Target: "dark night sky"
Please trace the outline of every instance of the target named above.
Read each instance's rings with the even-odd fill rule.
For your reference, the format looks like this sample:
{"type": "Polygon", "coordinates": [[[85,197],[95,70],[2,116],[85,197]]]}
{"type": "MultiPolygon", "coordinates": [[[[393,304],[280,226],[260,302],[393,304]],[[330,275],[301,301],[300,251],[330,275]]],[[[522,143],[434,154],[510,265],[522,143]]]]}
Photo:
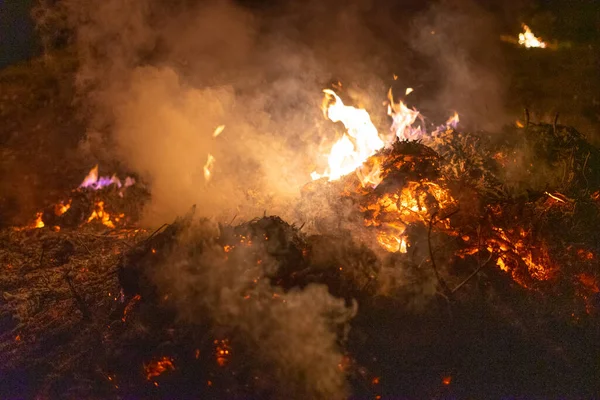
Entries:
{"type": "Polygon", "coordinates": [[[33,54],[35,47],[35,35],[33,25],[29,13],[34,0],[0,0],[0,68],[4,67],[18,61],[29,58],[33,54]]]}
{"type": "MultiPolygon", "coordinates": [[[[514,1],[538,5],[532,9],[534,14],[547,11],[555,16],[552,31],[548,33],[558,36],[563,40],[588,41],[596,41],[600,35],[600,6],[596,0],[478,0],[481,4],[493,9],[500,7],[497,11],[500,15],[503,1],[514,1]]],[[[31,57],[38,49],[33,23],[30,17],[30,9],[36,0],[0,0],[0,68],[31,57]]],[[[237,0],[242,4],[256,8],[263,8],[274,2],[280,2],[286,0],[237,0]]],[[[405,4],[412,3],[408,0],[405,4]]]]}

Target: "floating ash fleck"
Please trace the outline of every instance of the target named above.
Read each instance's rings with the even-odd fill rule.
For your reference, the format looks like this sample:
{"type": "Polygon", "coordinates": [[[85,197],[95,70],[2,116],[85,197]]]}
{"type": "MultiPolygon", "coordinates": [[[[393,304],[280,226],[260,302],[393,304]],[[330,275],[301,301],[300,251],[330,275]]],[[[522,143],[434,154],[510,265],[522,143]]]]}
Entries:
{"type": "Polygon", "coordinates": [[[225,125],[219,125],[214,131],[212,136],[215,138],[221,134],[224,130],[225,129],[225,125]]]}
{"type": "Polygon", "coordinates": [[[208,154],[207,161],[205,165],[204,166],[204,177],[206,182],[210,181],[212,177],[212,170],[214,166],[215,161],[216,161],[215,157],[210,154],[208,154]]]}

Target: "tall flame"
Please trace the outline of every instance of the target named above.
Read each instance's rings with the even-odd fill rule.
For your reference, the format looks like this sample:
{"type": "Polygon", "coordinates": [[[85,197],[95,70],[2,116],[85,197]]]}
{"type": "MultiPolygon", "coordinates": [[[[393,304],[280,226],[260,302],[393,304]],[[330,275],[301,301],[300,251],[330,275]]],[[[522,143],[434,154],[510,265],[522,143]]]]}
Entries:
{"type": "MultiPolygon", "coordinates": [[[[423,132],[422,132],[420,128],[413,128],[412,125],[420,115],[418,111],[409,109],[403,102],[395,103],[393,99],[392,91],[391,88],[388,92],[388,98],[389,102],[388,107],[388,115],[392,117],[393,121],[392,128],[391,128],[398,138],[402,140],[410,140],[419,139],[423,132]]],[[[410,93],[407,89],[407,94],[410,93]]]]}
{"type": "Polygon", "coordinates": [[[384,147],[384,143],[379,136],[378,132],[366,110],[344,105],[343,101],[332,90],[326,89],[322,91],[326,94],[323,109],[324,113],[332,122],[342,122],[347,130],[343,137],[334,144],[328,158],[328,167],[322,175],[314,172],[310,175],[314,179],[328,177],[330,181],[335,180],[356,170],[371,156],[377,151],[384,147]]]}

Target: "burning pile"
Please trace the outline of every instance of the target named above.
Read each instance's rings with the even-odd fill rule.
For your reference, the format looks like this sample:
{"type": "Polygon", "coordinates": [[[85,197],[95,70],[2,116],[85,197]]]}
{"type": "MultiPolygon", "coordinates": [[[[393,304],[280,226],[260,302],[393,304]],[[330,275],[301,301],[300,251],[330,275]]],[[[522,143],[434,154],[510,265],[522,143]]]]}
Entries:
{"type": "MultiPolygon", "coordinates": [[[[380,134],[366,110],[345,105],[341,94],[326,89],[323,114],[333,122],[341,122],[345,130],[324,157],[328,165],[304,187],[298,211],[310,223],[310,235],[272,215],[232,226],[194,218],[192,213],[144,237],[80,236],[63,231],[39,230],[43,263],[35,252],[19,258],[13,253],[0,253],[0,261],[12,265],[8,280],[14,280],[33,263],[49,268],[53,286],[61,295],[58,310],[77,309],[58,329],[71,340],[45,343],[50,349],[37,356],[33,375],[58,376],[38,389],[48,398],[68,387],[73,399],[97,394],[167,398],[188,395],[222,398],[345,398],[349,393],[362,398],[417,393],[416,397],[439,398],[458,393],[483,393],[500,379],[516,380],[502,362],[507,353],[539,369],[539,359],[572,375],[575,382],[594,373],[585,363],[573,364],[569,354],[577,354],[579,340],[554,331],[557,321],[598,341],[598,331],[590,328],[598,317],[598,257],[600,238],[600,152],[570,127],[527,123],[501,138],[484,133],[470,134],[457,131],[458,114],[440,126],[428,127],[421,113],[388,95],[388,113],[392,118],[391,132],[380,134]],[[481,353],[485,355],[485,374],[474,372],[481,353]],[[488,329],[486,340],[472,326],[478,322],[488,329]],[[47,360],[56,354],[61,358],[58,367],[47,360]],[[89,357],[91,345],[102,350],[89,357]],[[81,316],[85,327],[81,328],[74,314],[81,316]],[[531,361],[520,353],[536,355],[531,361]]],[[[99,177],[95,168],[71,197],[39,215],[44,225],[53,226],[81,225],[95,220],[110,228],[120,223],[106,205],[109,199],[96,195],[110,187],[112,207],[131,181],[99,177]],[[81,208],[86,199],[93,209],[81,208]]],[[[27,370],[41,326],[56,313],[52,301],[40,314],[29,308],[30,294],[19,291],[9,294],[1,315],[19,315],[3,345],[13,355],[7,376],[12,377],[27,370]]],[[[9,242],[34,240],[22,229],[1,239],[9,242]]],[[[214,160],[209,154],[205,171],[208,182],[214,160]]]]}
{"type": "Polygon", "coordinates": [[[110,229],[129,224],[138,219],[139,201],[144,200],[139,196],[143,191],[142,187],[136,189],[131,202],[123,198],[127,189],[133,187],[136,182],[134,178],[128,176],[122,181],[116,175],[108,176],[99,176],[99,168],[97,164],[89,172],[77,189],[73,190],[69,198],[49,206],[36,214],[36,219],[28,226],[22,229],[47,227],[55,231],[60,231],[61,228],[75,228],[85,224],[91,224],[98,223],[110,229]],[[131,204],[132,200],[136,204],[131,204]],[[128,211],[127,216],[124,211],[128,211]]]}

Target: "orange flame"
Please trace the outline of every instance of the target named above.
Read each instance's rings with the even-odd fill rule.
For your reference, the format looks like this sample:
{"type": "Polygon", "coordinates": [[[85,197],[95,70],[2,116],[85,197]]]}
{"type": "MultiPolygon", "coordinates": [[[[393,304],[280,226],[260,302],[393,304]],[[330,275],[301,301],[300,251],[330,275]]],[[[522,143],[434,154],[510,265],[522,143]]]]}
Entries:
{"type": "Polygon", "coordinates": [[[546,43],[539,38],[535,36],[527,25],[523,24],[524,32],[519,34],[519,44],[527,48],[533,48],[531,47],[540,48],[546,48],[546,43]]]}
{"type": "Polygon", "coordinates": [[[111,220],[110,214],[104,210],[104,201],[99,201],[95,204],[95,208],[90,216],[87,221],[88,223],[96,219],[98,219],[101,223],[109,228],[114,229],[115,227],[114,223],[111,220]]]}
{"type": "Polygon", "coordinates": [[[165,372],[171,370],[175,370],[173,359],[168,357],[164,356],[158,360],[156,360],[144,365],[144,369],[146,374],[147,380],[152,380],[152,378],[159,376],[165,372]]]}
{"type": "Polygon", "coordinates": [[[330,181],[336,180],[343,176],[353,172],[378,150],[384,147],[384,143],[381,139],[366,110],[345,105],[333,90],[324,89],[325,96],[323,104],[323,112],[332,122],[342,122],[347,130],[343,137],[334,144],[328,157],[328,167],[322,175],[315,172],[311,174],[312,179],[328,177],[330,181]]]}
{"type": "Polygon", "coordinates": [[[43,215],[43,213],[42,212],[38,212],[36,215],[36,219],[32,227],[37,228],[43,228],[45,225],[42,219],[43,215]]]}

